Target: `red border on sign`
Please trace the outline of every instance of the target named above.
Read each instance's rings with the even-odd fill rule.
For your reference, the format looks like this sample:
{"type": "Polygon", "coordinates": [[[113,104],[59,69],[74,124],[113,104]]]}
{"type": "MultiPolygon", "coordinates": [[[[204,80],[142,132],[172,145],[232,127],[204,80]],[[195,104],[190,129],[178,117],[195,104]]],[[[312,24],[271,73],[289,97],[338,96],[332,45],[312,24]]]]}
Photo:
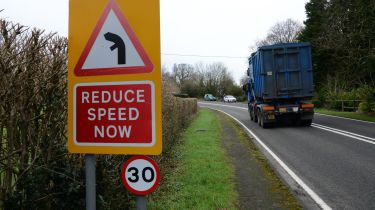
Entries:
{"type": "Polygon", "coordinates": [[[153,65],[135,34],[126,18],[122,13],[120,9],[114,0],[109,0],[104,10],[87,43],[75,67],[74,71],[77,76],[87,76],[104,75],[127,74],[148,73],[153,71],[153,65]],[[145,66],[120,67],[108,68],[82,69],[83,65],[86,60],[88,55],[91,50],[94,43],[99,33],[103,26],[105,21],[109,14],[110,10],[113,10],[132,43],[140,56],[145,66]]]}
{"type": "Polygon", "coordinates": [[[149,194],[156,189],[160,182],[160,170],[157,164],[154,160],[147,156],[132,156],[123,164],[121,172],[121,177],[123,185],[132,193],[136,195],[147,195],[149,194]],[[127,172],[125,171],[128,165],[135,160],[139,160],[137,159],[142,159],[147,161],[151,163],[155,169],[156,175],[156,180],[153,186],[149,189],[145,191],[140,191],[136,190],[130,186],[127,182],[125,174],[127,172]]]}

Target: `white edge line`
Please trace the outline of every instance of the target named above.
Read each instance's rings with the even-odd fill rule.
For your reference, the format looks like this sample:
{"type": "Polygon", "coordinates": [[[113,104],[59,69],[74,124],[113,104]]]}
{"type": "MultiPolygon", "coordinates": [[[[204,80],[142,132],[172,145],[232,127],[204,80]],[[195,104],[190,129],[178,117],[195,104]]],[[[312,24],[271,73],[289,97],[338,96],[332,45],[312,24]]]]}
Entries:
{"type": "Polygon", "coordinates": [[[368,140],[358,137],[344,133],[330,129],[322,127],[316,125],[312,125],[312,127],[313,127],[324,130],[335,133],[341,135],[356,139],[367,143],[374,144],[375,146],[375,142],[368,140]]]}
{"type": "Polygon", "coordinates": [[[330,129],[335,131],[344,133],[350,135],[357,137],[366,139],[370,140],[375,141],[375,138],[370,137],[351,132],[338,129],[322,125],[314,123],[311,124],[317,126],[328,129],[330,129]]]}
{"type": "Polygon", "coordinates": [[[354,119],[343,117],[331,115],[323,114],[315,112],[315,114],[320,115],[331,117],[343,119],[355,121],[362,122],[366,123],[375,124],[375,122],[366,121],[362,120],[354,119]]]}
{"type": "Polygon", "coordinates": [[[233,106],[221,104],[216,104],[210,103],[198,102],[199,104],[206,105],[220,106],[227,107],[236,108],[245,110],[249,110],[247,108],[243,107],[233,106]]]}
{"type": "MultiPolygon", "coordinates": [[[[297,182],[316,203],[324,210],[329,210],[333,209],[329,206],[308,186],[287,166],[274,152],[270,149],[248,128],[241,122],[233,116],[223,111],[214,108],[208,107],[206,107],[220,112],[221,112],[227,115],[233,119],[243,127],[248,133],[252,135],[261,146],[271,155],[286,172],[290,175],[293,180],[297,182]]],[[[228,106],[226,105],[221,105],[224,106],[228,106]]]]}

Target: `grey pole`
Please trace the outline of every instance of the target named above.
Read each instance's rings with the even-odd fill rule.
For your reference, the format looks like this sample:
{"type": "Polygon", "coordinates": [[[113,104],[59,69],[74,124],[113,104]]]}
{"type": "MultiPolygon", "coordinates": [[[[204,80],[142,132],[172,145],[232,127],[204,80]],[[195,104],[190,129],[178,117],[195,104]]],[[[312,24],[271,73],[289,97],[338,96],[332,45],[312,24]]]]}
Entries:
{"type": "Polygon", "coordinates": [[[96,163],[95,155],[91,154],[86,154],[85,157],[85,166],[86,186],[86,210],[96,210],[96,167],[95,163],[96,163]]]}
{"type": "Polygon", "coordinates": [[[146,196],[136,196],[136,209],[139,210],[147,210],[147,200],[146,196]]]}

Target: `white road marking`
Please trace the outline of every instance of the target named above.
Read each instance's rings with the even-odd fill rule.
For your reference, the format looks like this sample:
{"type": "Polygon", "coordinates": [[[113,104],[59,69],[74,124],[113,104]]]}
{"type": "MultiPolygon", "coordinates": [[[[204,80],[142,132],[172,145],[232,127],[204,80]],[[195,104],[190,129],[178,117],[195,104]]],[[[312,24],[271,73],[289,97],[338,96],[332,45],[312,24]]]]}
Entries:
{"type": "Polygon", "coordinates": [[[373,144],[375,145],[375,139],[370,137],[365,136],[354,133],[353,133],[346,131],[341,130],[329,127],[318,124],[313,123],[312,126],[313,127],[317,128],[331,132],[345,136],[352,138],[368,143],[373,144]]]}
{"type": "Polygon", "coordinates": [[[325,116],[337,118],[349,120],[361,122],[373,124],[375,124],[375,122],[371,122],[362,120],[354,119],[343,117],[331,115],[323,114],[319,113],[315,113],[315,114],[325,116]]]}
{"type": "MultiPolygon", "coordinates": [[[[332,208],[322,199],[306,184],[302,181],[302,179],[297,176],[277,155],[267,146],[261,141],[259,137],[257,137],[254,133],[235,117],[223,111],[214,108],[208,107],[206,108],[208,108],[216,110],[221,112],[227,115],[233,119],[243,127],[249,134],[253,136],[256,141],[271,155],[276,161],[290,176],[294,181],[300,185],[313,200],[324,210],[331,210],[332,208]]],[[[229,106],[227,105],[221,105],[217,104],[217,105],[222,106],[229,106]]],[[[206,105],[210,105],[212,104],[208,104],[206,105]]]]}
{"type": "Polygon", "coordinates": [[[234,106],[221,104],[211,103],[198,102],[199,104],[208,105],[219,106],[228,107],[241,109],[245,110],[249,110],[247,108],[243,107],[234,106]]]}

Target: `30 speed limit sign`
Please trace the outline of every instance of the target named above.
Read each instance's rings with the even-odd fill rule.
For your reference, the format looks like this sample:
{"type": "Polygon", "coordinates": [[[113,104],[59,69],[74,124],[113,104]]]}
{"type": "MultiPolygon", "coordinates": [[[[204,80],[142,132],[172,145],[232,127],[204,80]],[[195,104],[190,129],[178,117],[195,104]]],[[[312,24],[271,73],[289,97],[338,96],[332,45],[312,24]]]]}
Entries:
{"type": "Polygon", "coordinates": [[[122,167],[121,174],[122,181],[125,187],[132,193],[136,195],[146,195],[150,193],[155,190],[158,185],[160,181],[160,173],[159,168],[156,162],[152,159],[146,156],[133,156],[124,163],[122,167]]]}

